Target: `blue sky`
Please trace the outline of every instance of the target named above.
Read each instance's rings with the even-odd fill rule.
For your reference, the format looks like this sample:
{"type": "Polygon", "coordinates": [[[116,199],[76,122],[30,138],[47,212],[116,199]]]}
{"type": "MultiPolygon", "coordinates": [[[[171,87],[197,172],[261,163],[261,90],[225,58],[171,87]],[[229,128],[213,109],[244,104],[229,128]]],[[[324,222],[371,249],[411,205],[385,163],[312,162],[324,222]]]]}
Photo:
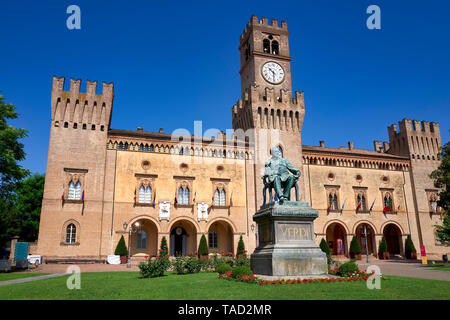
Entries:
{"type": "Polygon", "coordinates": [[[81,90],[85,91],[86,79],[115,83],[115,97],[111,128],[135,130],[140,125],[147,131],[157,131],[161,126],[167,133],[181,127],[193,132],[193,121],[203,120],[203,129],[216,128],[223,130],[231,128],[231,107],[240,96],[239,57],[238,47],[240,35],[252,14],[287,21],[290,34],[290,51],[292,58],[293,90],[305,91],[306,112],[302,135],[303,144],[318,145],[319,140],[325,140],[326,146],[334,147],[346,145],[348,141],[354,141],[356,148],[373,149],[373,140],[388,140],[386,127],[404,118],[439,122],[443,143],[450,140],[450,3],[446,1],[383,1],[377,0],[319,1],[163,1],[138,0],[120,1],[4,1],[0,10],[0,91],[9,103],[15,104],[21,116],[10,124],[28,129],[30,137],[23,139],[27,158],[22,165],[34,172],[45,173],[50,126],[50,99],[52,75],[65,76],[67,87],[70,77],[83,79],[81,90]],[[81,7],[81,30],[67,30],[66,25],[66,7],[75,3],[81,7]],[[381,9],[381,30],[367,30],[366,25],[366,7],[376,3],[381,9]]]}

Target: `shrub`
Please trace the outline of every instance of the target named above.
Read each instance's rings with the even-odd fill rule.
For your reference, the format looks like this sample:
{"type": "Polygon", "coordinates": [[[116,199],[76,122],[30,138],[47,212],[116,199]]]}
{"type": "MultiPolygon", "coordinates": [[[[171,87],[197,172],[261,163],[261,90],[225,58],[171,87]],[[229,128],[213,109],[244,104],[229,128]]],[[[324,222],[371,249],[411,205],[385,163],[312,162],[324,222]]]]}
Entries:
{"type": "Polygon", "coordinates": [[[199,246],[198,250],[198,254],[201,255],[208,255],[209,253],[208,247],[205,235],[202,235],[199,246]]]}
{"type": "Polygon", "coordinates": [[[178,274],[184,274],[185,272],[185,266],[186,260],[184,256],[180,255],[178,255],[172,263],[173,270],[178,274]]]}
{"type": "Polygon", "coordinates": [[[123,235],[122,235],[120,240],[119,241],[115,250],[115,255],[121,255],[119,256],[128,255],[128,252],[123,235]]]}
{"type": "Polygon", "coordinates": [[[191,255],[186,259],[184,267],[186,273],[196,273],[200,271],[201,267],[200,263],[199,265],[199,260],[196,256],[192,255],[191,255]]]}
{"type": "Polygon", "coordinates": [[[411,253],[416,253],[416,250],[411,238],[411,235],[408,235],[406,240],[405,243],[405,252],[406,258],[411,259],[411,253]]]}
{"type": "Polygon", "coordinates": [[[248,267],[243,266],[239,266],[232,269],[231,277],[234,279],[241,279],[242,276],[248,276],[253,274],[253,271],[248,267]]]}
{"type": "Polygon", "coordinates": [[[387,245],[385,237],[383,236],[380,242],[379,249],[379,253],[383,253],[387,252],[387,245]]]}
{"type": "Polygon", "coordinates": [[[323,237],[320,243],[320,247],[323,252],[327,255],[327,257],[331,256],[331,251],[327,242],[323,237]]]}
{"type": "Polygon", "coordinates": [[[149,259],[147,263],[142,262],[139,264],[140,272],[143,278],[147,278],[158,277],[163,276],[165,271],[169,268],[170,264],[170,262],[167,257],[160,257],[153,260],[149,259]]]}
{"type": "Polygon", "coordinates": [[[361,248],[359,243],[356,237],[357,236],[353,236],[352,241],[351,239],[350,249],[350,253],[356,254],[360,254],[361,252],[361,248]]]}
{"type": "Polygon", "coordinates": [[[159,256],[168,256],[168,250],[167,241],[165,236],[163,236],[161,240],[161,244],[159,252],[160,252],[159,256]]]}
{"type": "Polygon", "coordinates": [[[348,273],[352,274],[356,272],[358,272],[359,268],[358,267],[355,263],[351,262],[349,262],[342,264],[339,268],[339,273],[341,276],[345,276],[349,274],[348,273]]]}
{"type": "Polygon", "coordinates": [[[243,239],[241,234],[238,244],[237,251],[237,255],[244,255],[245,253],[245,247],[243,239]]]}
{"type": "Polygon", "coordinates": [[[227,272],[228,271],[232,271],[232,267],[230,265],[226,264],[223,264],[218,267],[217,271],[219,274],[223,274],[227,272]]]}
{"type": "Polygon", "coordinates": [[[210,263],[209,260],[199,260],[198,263],[200,270],[207,271],[208,271],[210,267],[210,263]]]}
{"type": "Polygon", "coordinates": [[[250,267],[250,261],[246,255],[240,255],[242,256],[237,256],[237,257],[234,262],[234,265],[237,266],[243,266],[250,267]]]}

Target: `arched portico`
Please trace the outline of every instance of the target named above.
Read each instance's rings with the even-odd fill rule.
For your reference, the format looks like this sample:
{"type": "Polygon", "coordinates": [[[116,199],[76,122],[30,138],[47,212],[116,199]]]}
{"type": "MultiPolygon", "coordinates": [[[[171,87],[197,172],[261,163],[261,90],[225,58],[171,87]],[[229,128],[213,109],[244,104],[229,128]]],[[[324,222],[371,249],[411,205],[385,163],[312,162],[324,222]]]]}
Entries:
{"type": "Polygon", "coordinates": [[[212,252],[216,252],[220,253],[221,251],[234,253],[234,237],[233,226],[228,222],[224,220],[218,219],[209,225],[207,232],[207,237],[209,249],[212,252]]]}
{"type": "Polygon", "coordinates": [[[374,228],[373,225],[366,222],[360,222],[355,228],[354,232],[360,245],[361,249],[361,253],[365,255],[367,252],[370,254],[376,255],[376,248],[375,235],[376,233],[374,228]]]}
{"type": "Polygon", "coordinates": [[[383,229],[383,234],[386,240],[388,252],[392,255],[399,254],[403,254],[402,236],[402,232],[399,226],[393,223],[386,223],[383,229]]]}
{"type": "Polygon", "coordinates": [[[186,255],[197,250],[197,229],[195,225],[190,220],[186,219],[179,219],[171,224],[169,231],[170,235],[169,248],[169,252],[171,256],[182,255],[186,255]]]}
{"type": "Polygon", "coordinates": [[[158,243],[158,228],[156,224],[150,219],[146,218],[141,218],[132,221],[133,231],[130,239],[129,248],[131,256],[147,256],[151,257],[157,255],[158,243]]]}
{"type": "Polygon", "coordinates": [[[326,239],[332,253],[332,255],[343,255],[347,254],[347,232],[345,226],[339,222],[333,222],[327,226],[326,231],[326,239]]]}

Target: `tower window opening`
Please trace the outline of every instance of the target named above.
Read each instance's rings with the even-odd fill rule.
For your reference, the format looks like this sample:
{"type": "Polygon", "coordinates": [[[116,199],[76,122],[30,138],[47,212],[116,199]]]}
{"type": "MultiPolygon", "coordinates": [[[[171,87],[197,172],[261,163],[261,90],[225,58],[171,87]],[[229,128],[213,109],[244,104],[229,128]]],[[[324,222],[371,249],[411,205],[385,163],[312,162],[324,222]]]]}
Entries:
{"type": "Polygon", "coordinates": [[[77,129],[77,123],[74,123],[73,126],[74,129],[77,129]]]}
{"type": "Polygon", "coordinates": [[[270,41],[268,39],[264,39],[263,42],[263,49],[264,53],[270,53],[270,41]]]}
{"type": "Polygon", "coordinates": [[[274,40],[273,42],[272,40],[272,54],[277,55],[279,54],[279,46],[278,42],[274,40]]]}
{"type": "Polygon", "coordinates": [[[68,128],[68,122],[64,122],[64,128],[68,128]]]}
{"type": "Polygon", "coordinates": [[[86,130],[86,126],[87,128],[86,124],[83,124],[82,129],[85,130],[86,130]]]}

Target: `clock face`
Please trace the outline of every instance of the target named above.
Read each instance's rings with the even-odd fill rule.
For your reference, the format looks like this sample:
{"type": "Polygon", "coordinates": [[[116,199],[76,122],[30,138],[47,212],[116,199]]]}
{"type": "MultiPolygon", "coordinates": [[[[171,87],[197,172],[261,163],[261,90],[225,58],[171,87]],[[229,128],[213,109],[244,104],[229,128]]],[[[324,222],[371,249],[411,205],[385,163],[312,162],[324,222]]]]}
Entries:
{"type": "Polygon", "coordinates": [[[268,62],[263,65],[262,72],[262,74],[265,80],[271,83],[276,84],[281,83],[284,79],[285,74],[283,69],[278,63],[274,62],[268,62]]]}

